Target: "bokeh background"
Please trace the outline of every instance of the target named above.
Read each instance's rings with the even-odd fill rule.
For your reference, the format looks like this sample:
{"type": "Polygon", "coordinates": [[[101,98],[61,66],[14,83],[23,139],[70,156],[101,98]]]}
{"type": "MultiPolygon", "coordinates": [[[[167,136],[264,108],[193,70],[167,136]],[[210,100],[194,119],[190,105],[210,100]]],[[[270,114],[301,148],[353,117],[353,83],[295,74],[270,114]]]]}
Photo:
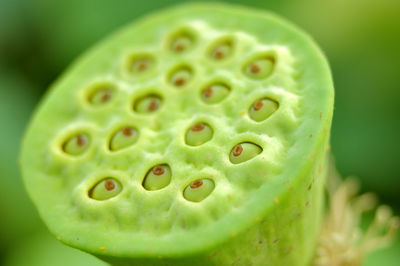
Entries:
{"type": "MultiPolygon", "coordinates": [[[[73,0],[63,1],[41,0],[0,0],[0,239],[0,265],[12,266],[105,265],[94,257],[60,244],[46,230],[25,193],[19,172],[18,159],[20,144],[24,131],[35,106],[46,89],[78,55],[119,27],[151,11],[187,1],[169,0],[136,1],[124,0],[105,1],[97,0],[73,0]]],[[[222,2],[230,2],[272,11],[292,21],[313,36],[330,61],[335,84],[336,98],[331,143],[339,172],[344,176],[354,175],[359,177],[362,183],[362,190],[376,192],[381,202],[391,205],[398,215],[400,206],[400,81],[400,0],[335,0],[331,1],[311,0],[234,0],[222,2]]],[[[400,265],[400,241],[392,247],[373,253],[367,259],[364,265],[400,265]]]]}

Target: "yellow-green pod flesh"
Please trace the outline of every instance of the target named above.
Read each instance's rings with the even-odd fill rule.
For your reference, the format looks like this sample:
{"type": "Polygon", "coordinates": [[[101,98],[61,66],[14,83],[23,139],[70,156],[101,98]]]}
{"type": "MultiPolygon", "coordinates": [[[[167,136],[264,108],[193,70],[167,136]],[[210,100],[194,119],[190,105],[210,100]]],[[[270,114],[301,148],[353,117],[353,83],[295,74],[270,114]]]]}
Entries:
{"type": "MultiPolygon", "coordinates": [[[[26,188],[48,228],[65,243],[93,254],[115,265],[307,265],[312,258],[321,221],[326,160],[333,109],[333,85],[327,60],[309,36],[288,22],[267,12],[220,4],[189,4],[163,11],[143,19],[113,35],[83,57],[58,80],[38,108],[25,135],[22,152],[22,170],[26,188]],[[112,101],[92,107],[87,97],[90,85],[103,80],[112,87],[112,101]],[[110,146],[115,133],[131,124],[140,135],[115,153],[110,146]],[[76,156],[65,152],[62,145],[72,137],[83,133],[88,136],[88,147],[76,156]],[[110,193],[101,190],[97,201],[90,192],[97,183],[100,189],[107,188],[99,183],[106,177],[112,177],[122,188],[115,196],[103,200],[110,193]],[[225,84],[227,89],[221,88],[217,100],[207,103],[204,98],[204,89],[213,84],[225,84]],[[171,170],[164,183],[147,174],[157,165],[168,165],[171,170]],[[226,39],[233,45],[220,47],[221,53],[229,55],[219,61],[211,55],[221,54],[215,48],[226,39]],[[191,128],[201,122],[211,129],[203,134],[191,128]],[[205,190],[201,193],[196,192],[201,186],[188,187],[195,180],[202,180],[205,190]],[[190,42],[180,36],[190,36],[190,42]]],[[[116,143],[125,145],[125,137],[120,134],[116,143]]]]}

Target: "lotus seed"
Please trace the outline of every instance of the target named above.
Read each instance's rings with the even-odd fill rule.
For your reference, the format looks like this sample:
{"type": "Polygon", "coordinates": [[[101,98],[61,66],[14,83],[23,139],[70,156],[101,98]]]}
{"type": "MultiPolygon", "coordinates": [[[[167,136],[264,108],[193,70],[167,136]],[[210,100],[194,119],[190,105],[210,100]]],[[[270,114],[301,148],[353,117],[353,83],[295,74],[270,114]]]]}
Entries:
{"type": "Polygon", "coordinates": [[[153,67],[154,63],[154,59],[149,56],[142,56],[140,57],[136,57],[132,59],[130,64],[129,69],[131,73],[137,75],[137,74],[141,74],[148,71],[149,69],[153,67]]]}
{"type": "Polygon", "coordinates": [[[213,131],[209,125],[204,123],[196,123],[187,131],[186,138],[186,144],[190,145],[191,146],[197,146],[203,144],[211,139],[213,135],[213,131]]]}
{"type": "Polygon", "coordinates": [[[112,178],[106,178],[95,185],[89,192],[89,197],[94,198],[92,199],[103,201],[101,200],[106,200],[112,198],[116,196],[120,193],[122,189],[122,185],[116,180],[112,178]]]}
{"type": "Polygon", "coordinates": [[[182,67],[174,72],[170,77],[170,83],[176,87],[183,87],[190,81],[192,74],[191,69],[187,67],[182,67]]]}
{"type": "Polygon", "coordinates": [[[271,74],[273,70],[275,61],[272,57],[267,57],[269,58],[263,58],[254,60],[245,67],[244,72],[248,77],[255,79],[261,79],[266,78],[271,75],[271,74]]]}
{"type": "Polygon", "coordinates": [[[171,170],[169,166],[165,164],[161,165],[154,166],[147,174],[143,182],[143,187],[147,190],[154,191],[152,190],[157,190],[161,189],[165,187],[170,183],[171,179],[171,170]]]}
{"type": "Polygon", "coordinates": [[[206,87],[202,92],[202,99],[205,103],[212,104],[217,103],[221,101],[229,95],[230,91],[229,87],[227,85],[221,84],[216,84],[206,87]]]}
{"type": "Polygon", "coordinates": [[[214,189],[215,185],[213,181],[209,179],[199,179],[192,181],[185,189],[183,195],[186,200],[194,202],[199,202],[203,200],[208,196],[209,196],[214,189]]]}
{"type": "Polygon", "coordinates": [[[110,144],[110,148],[112,151],[116,151],[127,147],[130,146],[136,142],[138,138],[138,134],[136,130],[134,128],[128,127],[124,127],[115,133],[111,140],[110,144]]]}
{"type": "Polygon", "coordinates": [[[105,88],[105,89],[98,90],[91,95],[90,100],[89,100],[91,104],[96,106],[98,105],[102,105],[108,103],[112,98],[113,91],[110,89],[105,88]]]}
{"type": "Polygon", "coordinates": [[[77,135],[72,137],[65,142],[63,146],[63,149],[65,153],[76,156],[84,153],[88,147],[89,143],[89,139],[87,135],[85,134],[79,134],[77,135]]]}
{"type": "Polygon", "coordinates": [[[253,158],[262,152],[262,148],[259,146],[253,143],[248,142],[244,142],[244,143],[237,144],[232,150],[230,154],[229,158],[232,163],[237,164],[242,163],[249,160],[253,158]]]}
{"type": "Polygon", "coordinates": [[[151,95],[140,98],[136,101],[134,108],[135,111],[139,113],[149,113],[154,112],[158,110],[162,102],[160,97],[156,95],[151,95]]]}
{"type": "Polygon", "coordinates": [[[258,122],[262,121],[266,119],[274,113],[278,108],[278,103],[275,101],[271,99],[267,98],[263,99],[260,99],[253,103],[249,110],[249,115],[251,119],[258,122]]]}
{"type": "Polygon", "coordinates": [[[179,36],[173,40],[171,46],[171,50],[177,53],[181,53],[187,51],[185,50],[189,49],[192,44],[192,37],[186,34],[181,34],[183,35],[179,36]]]}
{"type": "Polygon", "coordinates": [[[213,49],[211,53],[211,57],[215,60],[222,60],[230,56],[232,52],[232,46],[231,42],[226,42],[218,45],[213,49]]]}

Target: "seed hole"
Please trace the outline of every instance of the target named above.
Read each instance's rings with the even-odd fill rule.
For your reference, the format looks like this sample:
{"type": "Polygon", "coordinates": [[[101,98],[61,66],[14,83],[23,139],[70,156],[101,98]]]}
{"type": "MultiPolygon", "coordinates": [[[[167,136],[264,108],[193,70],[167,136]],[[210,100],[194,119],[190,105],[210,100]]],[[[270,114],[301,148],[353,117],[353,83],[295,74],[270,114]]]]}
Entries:
{"type": "Polygon", "coordinates": [[[213,60],[220,61],[221,61],[231,56],[233,52],[233,41],[230,39],[225,38],[223,39],[218,41],[214,44],[212,45],[211,49],[210,56],[213,60]]]}
{"type": "Polygon", "coordinates": [[[172,85],[178,88],[184,87],[191,80],[192,76],[192,71],[190,67],[184,66],[179,68],[178,67],[175,71],[174,70],[170,76],[169,80],[172,85]]]}
{"type": "Polygon", "coordinates": [[[262,152],[262,148],[256,144],[249,142],[244,142],[234,146],[231,151],[229,158],[232,163],[237,164],[247,161],[253,158],[262,152]]]}
{"type": "Polygon", "coordinates": [[[148,72],[149,71],[153,68],[155,64],[155,60],[151,55],[147,54],[143,54],[139,55],[131,55],[128,60],[126,66],[129,73],[135,75],[141,75],[148,72]]]}
{"type": "Polygon", "coordinates": [[[83,133],[81,133],[67,139],[64,143],[63,142],[62,148],[64,152],[70,155],[77,156],[83,154],[87,149],[89,145],[89,136],[83,133]]]}
{"type": "Polygon", "coordinates": [[[252,120],[259,122],[264,120],[271,116],[278,108],[279,106],[278,102],[275,101],[269,98],[264,98],[258,100],[253,103],[249,110],[249,115],[252,120]]]}
{"type": "Polygon", "coordinates": [[[112,136],[109,147],[111,151],[115,151],[123,149],[128,147],[134,144],[137,140],[139,136],[139,135],[136,129],[132,127],[127,126],[119,130],[112,136]]]}
{"type": "Polygon", "coordinates": [[[171,180],[172,173],[170,168],[169,165],[165,164],[160,164],[162,165],[157,165],[151,168],[147,173],[144,179],[142,184],[145,189],[148,190],[152,191],[161,189],[169,185],[169,184],[171,180]]]}
{"type": "Polygon", "coordinates": [[[203,179],[198,179],[191,182],[184,190],[183,195],[186,200],[194,202],[199,202],[203,200],[211,194],[215,187],[214,181],[210,179],[205,178],[203,179]]]}
{"type": "Polygon", "coordinates": [[[160,107],[162,103],[162,98],[157,95],[147,95],[136,100],[134,104],[134,110],[139,113],[151,113],[157,111],[160,107]]]}
{"type": "Polygon", "coordinates": [[[192,146],[196,146],[201,145],[208,141],[212,138],[213,134],[213,130],[212,129],[209,125],[205,123],[200,122],[191,126],[187,131],[185,140],[188,145],[192,146]]]}
{"type": "Polygon", "coordinates": [[[219,102],[226,98],[229,94],[230,92],[230,88],[228,85],[221,83],[217,83],[206,86],[203,90],[202,93],[202,100],[206,103],[210,104],[214,104],[219,102]]]}
{"type": "Polygon", "coordinates": [[[177,34],[174,35],[171,42],[170,47],[171,50],[176,53],[182,53],[190,49],[193,45],[194,41],[194,37],[191,33],[182,31],[177,34]]]}
{"type": "Polygon", "coordinates": [[[253,60],[251,61],[246,65],[245,66],[243,70],[245,75],[253,79],[263,79],[269,77],[272,73],[274,68],[275,62],[275,58],[271,56],[264,56],[266,57],[261,57],[253,60]]]}
{"type": "Polygon", "coordinates": [[[122,190],[122,186],[119,181],[113,178],[109,177],[102,180],[93,186],[89,191],[89,197],[100,201],[109,199],[114,197],[118,195],[122,190]]]}
{"type": "Polygon", "coordinates": [[[97,83],[91,86],[90,85],[88,97],[87,99],[89,103],[93,106],[102,106],[111,102],[113,98],[115,91],[115,86],[110,83],[106,82],[100,82],[102,83],[97,83]]]}

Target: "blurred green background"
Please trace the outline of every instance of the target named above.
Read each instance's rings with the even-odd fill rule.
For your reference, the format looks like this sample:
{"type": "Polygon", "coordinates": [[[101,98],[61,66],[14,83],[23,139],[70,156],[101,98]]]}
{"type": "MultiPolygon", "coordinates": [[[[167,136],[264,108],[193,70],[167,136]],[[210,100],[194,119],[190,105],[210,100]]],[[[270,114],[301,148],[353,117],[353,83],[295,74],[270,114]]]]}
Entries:
{"type": "MultiPolygon", "coordinates": [[[[116,0],[112,1],[86,0],[53,1],[48,0],[0,0],[0,137],[0,265],[16,266],[35,265],[105,265],[95,258],[57,243],[47,232],[24,191],[18,168],[18,153],[23,132],[36,104],[46,89],[78,55],[119,27],[146,13],[181,2],[193,1],[164,0],[142,1],[116,0]]],[[[306,0],[293,1],[289,0],[238,0],[229,2],[270,10],[290,20],[308,32],[318,43],[330,61],[335,84],[336,100],[331,142],[338,169],[343,176],[356,175],[362,180],[362,190],[377,192],[381,201],[395,207],[397,214],[400,206],[400,172],[399,168],[400,148],[400,50],[400,0],[338,0],[334,1],[306,0]]],[[[371,254],[366,265],[398,265],[400,258],[400,244],[392,248],[371,254]]]]}

